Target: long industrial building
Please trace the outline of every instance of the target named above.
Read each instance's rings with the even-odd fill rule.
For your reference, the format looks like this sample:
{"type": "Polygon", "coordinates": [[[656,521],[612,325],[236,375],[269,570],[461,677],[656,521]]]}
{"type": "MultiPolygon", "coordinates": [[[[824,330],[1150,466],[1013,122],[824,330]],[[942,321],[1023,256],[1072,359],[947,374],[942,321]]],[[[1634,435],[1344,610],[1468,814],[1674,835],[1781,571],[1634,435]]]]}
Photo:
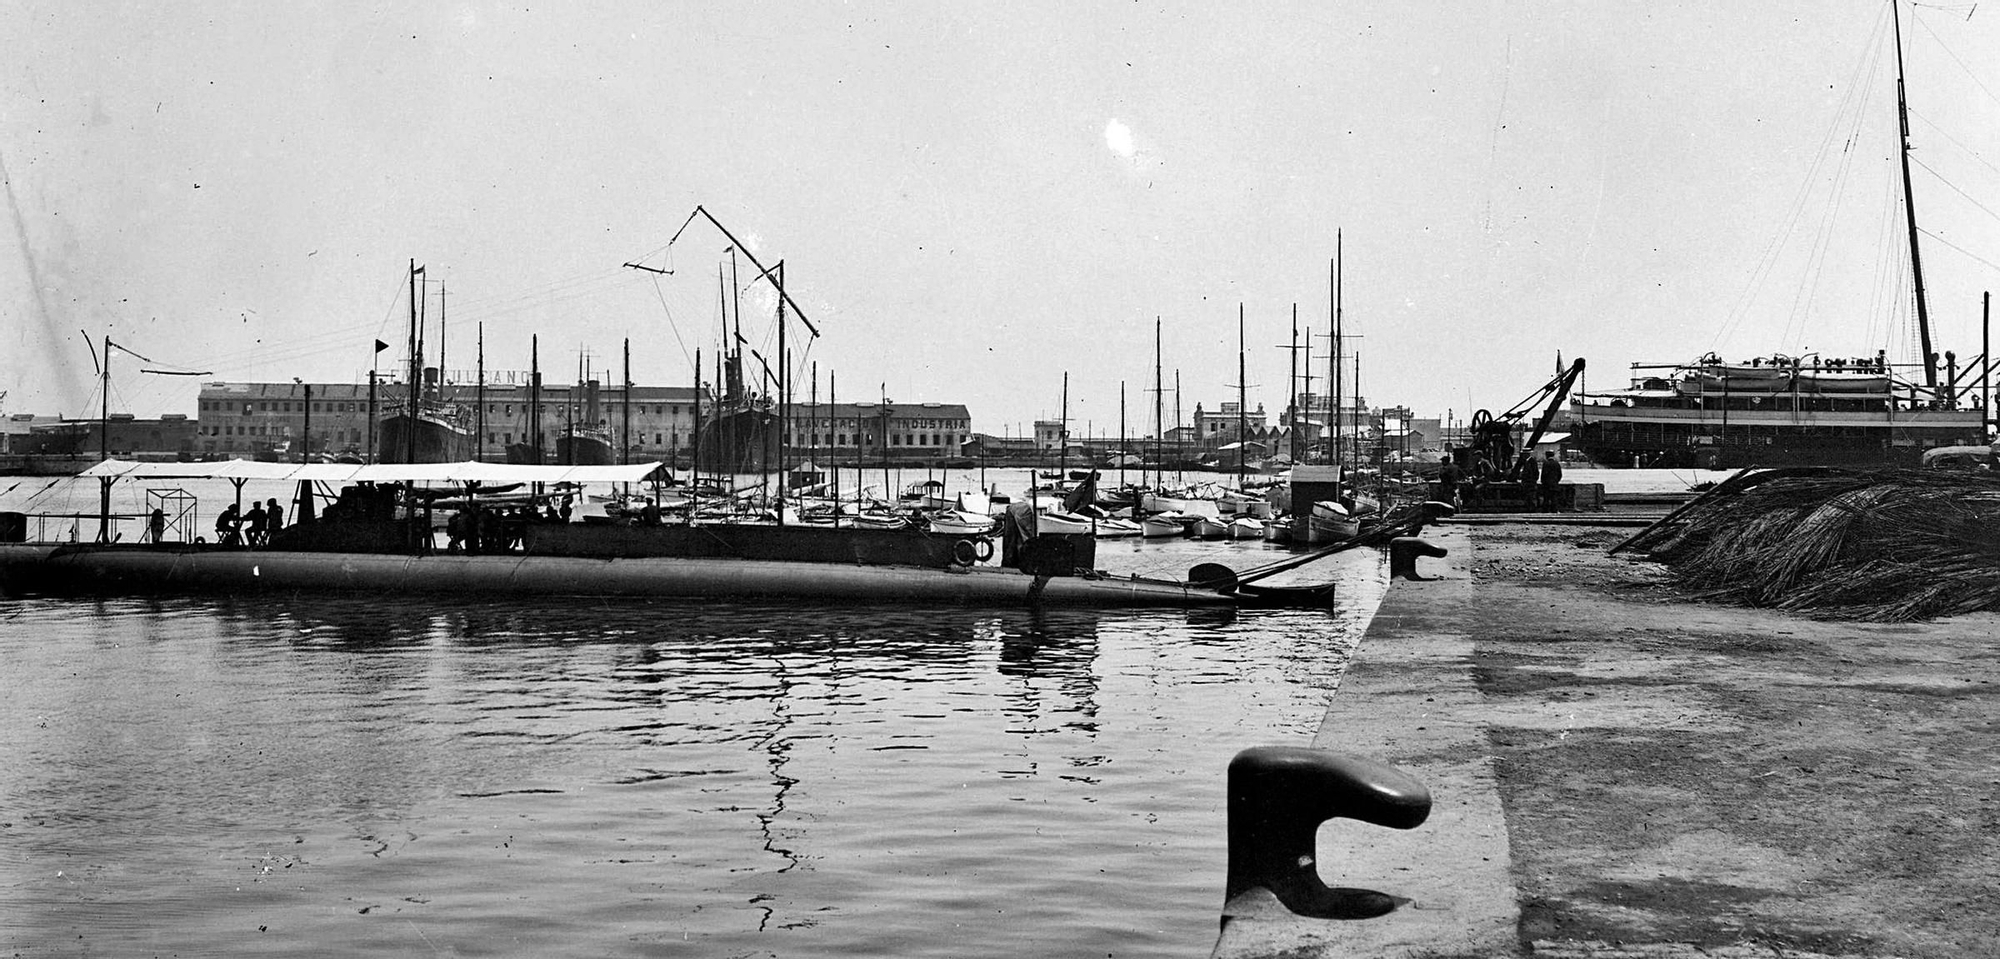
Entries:
{"type": "MultiPolygon", "coordinates": [[[[204,384],[199,395],[192,453],[226,456],[283,455],[292,459],[303,453],[309,431],[312,453],[373,455],[370,390],[366,384],[214,382],[204,384]]],[[[794,461],[814,455],[883,457],[901,460],[956,457],[971,433],[969,412],[963,404],[917,403],[792,404],[787,441],[794,461]]],[[[538,428],[548,449],[573,419],[584,426],[588,387],[543,384],[538,400],[524,384],[464,386],[445,386],[444,397],[459,407],[463,425],[475,435],[475,456],[499,461],[507,444],[527,440],[538,428]]],[[[628,398],[622,388],[597,388],[597,421],[632,458],[682,459],[691,453],[696,427],[696,390],[692,387],[633,386],[628,398]]],[[[374,389],[373,409],[377,416],[407,396],[403,383],[379,382],[374,389]]]]}

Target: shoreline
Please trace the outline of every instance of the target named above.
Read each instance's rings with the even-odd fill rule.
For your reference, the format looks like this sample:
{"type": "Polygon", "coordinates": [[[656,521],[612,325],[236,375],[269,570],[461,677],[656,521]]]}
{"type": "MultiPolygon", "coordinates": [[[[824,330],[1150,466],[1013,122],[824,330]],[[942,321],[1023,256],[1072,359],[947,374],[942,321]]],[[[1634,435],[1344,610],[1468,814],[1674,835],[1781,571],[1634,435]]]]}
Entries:
{"type": "Polygon", "coordinates": [[[1431,819],[1408,833],[1334,819],[1319,829],[1319,873],[1329,885],[1378,889],[1413,901],[1382,919],[1339,922],[1266,914],[1233,919],[1216,946],[1215,956],[1634,957],[1969,957],[1987,955],[2000,927],[1987,898],[2000,881],[2000,665],[2000,616],[1985,613],[1905,625],[1839,622],[1689,601],[1671,592],[1656,564],[1603,554],[1632,531],[1608,525],[1452,524],[1425,534],[1451,555],[1419,564],[1427,580],[1392,584],[1323,719],[1313,746],[1391,763],[1423,780],[1434,796],[1431,819]]]}

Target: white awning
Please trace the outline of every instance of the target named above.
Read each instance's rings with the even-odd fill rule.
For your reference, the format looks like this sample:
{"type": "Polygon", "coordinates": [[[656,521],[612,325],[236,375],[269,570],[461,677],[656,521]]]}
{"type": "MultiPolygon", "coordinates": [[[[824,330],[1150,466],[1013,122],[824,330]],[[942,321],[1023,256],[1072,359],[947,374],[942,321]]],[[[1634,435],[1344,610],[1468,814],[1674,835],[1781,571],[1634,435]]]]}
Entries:
{"type": "Polygon", "coordinates": [[[590,466],[497,464],[477,462],[418,464],[294,464],[233,460],[199,463],[162,463],[107,460],[84,471],[80,476],[146,480],[167,479],[210,479],[343,482],[405,482],[451,484],[561,483],[596,484],[644,482],[664,465],[659,462],[590,466]]]}

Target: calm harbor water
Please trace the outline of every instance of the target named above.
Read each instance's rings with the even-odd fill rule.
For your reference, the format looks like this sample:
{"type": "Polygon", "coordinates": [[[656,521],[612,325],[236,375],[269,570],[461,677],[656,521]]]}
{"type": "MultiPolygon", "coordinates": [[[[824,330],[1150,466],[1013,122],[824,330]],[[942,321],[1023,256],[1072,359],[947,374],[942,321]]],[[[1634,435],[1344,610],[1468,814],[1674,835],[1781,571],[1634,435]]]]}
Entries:
{"type": "MultiPolygon", "coordinates": [[[[108,599],[0,598],[0,949],[27,955],[462,955],[717,956],[1204,955],[1213,943],[1224,875],[1224,775],[1229,757],[1249,745],[1307,743],[1384,584],[1381,555],[1357,550],[1304,571],[1345,584],[1335,611],[1029,612],[544,599],[503,603],[337,596],[108,599]]],[[[1100,546],[1102,568],[1178,572],[1207,559],[1242,568],[1285,555],[1266,546],[1122,540],[1100,546]]]]}

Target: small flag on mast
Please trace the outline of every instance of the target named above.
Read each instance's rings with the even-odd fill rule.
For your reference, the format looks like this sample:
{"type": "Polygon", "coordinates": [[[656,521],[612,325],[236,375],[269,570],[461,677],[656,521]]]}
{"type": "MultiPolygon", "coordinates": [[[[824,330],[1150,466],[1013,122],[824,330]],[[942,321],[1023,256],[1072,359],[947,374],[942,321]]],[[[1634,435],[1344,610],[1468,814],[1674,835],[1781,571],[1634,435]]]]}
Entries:
{"type": "Polygon", "coordinates": [[[379,353],[387,349],[390,345],[385,342],[378,339],[374,341],[374,352],[379,353]]]}

